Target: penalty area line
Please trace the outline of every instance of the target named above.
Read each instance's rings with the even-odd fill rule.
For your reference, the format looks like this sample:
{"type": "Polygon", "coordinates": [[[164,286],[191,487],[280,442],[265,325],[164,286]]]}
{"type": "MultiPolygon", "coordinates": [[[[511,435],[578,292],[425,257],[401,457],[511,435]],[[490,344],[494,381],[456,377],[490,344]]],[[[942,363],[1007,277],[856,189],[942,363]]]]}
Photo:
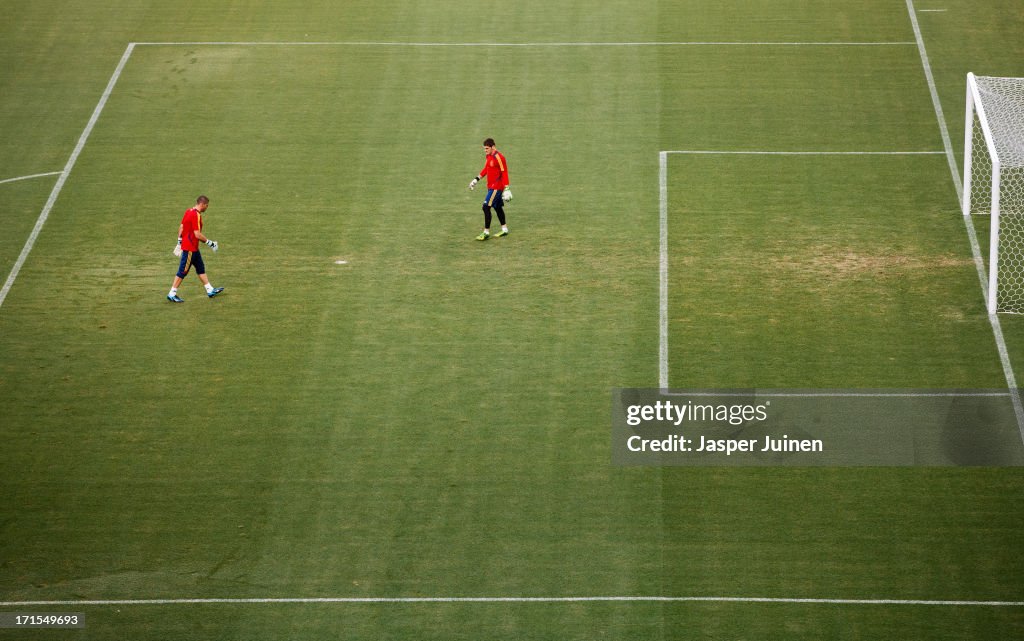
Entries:
{"type": "Polygon", "coordinates": [[[63,173],[60,171],[56,171],[52,172],[48,172],[16,177],[7,179],[0,180],[0,184],[12,183],[14,182],[44,177],[57,175],[63,173]]]}
{"type": "Polygon", "coordinates": [[[253,604],[380,604],[463,603],[467,604],[488,603],[589,603],[616,602],[735,603],[861,605],[911,606],[1010,607],[1024,607],[1024,601],[970,600],[880,599],[807,598],[793,597],[654,596],[579,596],[575,597],[345,597],[271,598],[209,598],[68,600],[0,601],[2,607],[74,606],[191,605],[216,604],[234,605],[253,604]]]}
{"type": "Polygon", "coordinates": [[[34,226],[6,280],[0,290],[0,306],[1,308],[20,271],[32,250],[51,211],[103,110],[134,48],[134,44],[128,44],[88,122],[58,179],[51,192],[34,226]]]}

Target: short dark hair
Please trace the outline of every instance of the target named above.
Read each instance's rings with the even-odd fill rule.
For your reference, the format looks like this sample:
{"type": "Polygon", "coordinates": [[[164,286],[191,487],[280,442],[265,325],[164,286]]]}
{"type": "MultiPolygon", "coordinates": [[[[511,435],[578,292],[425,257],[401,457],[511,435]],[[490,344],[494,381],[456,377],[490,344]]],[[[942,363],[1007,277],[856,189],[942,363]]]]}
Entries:
{"type": "Polygon", "coordinates": [[[207,204],[209,203],[209,199],[208,197],[204,195],[200,195],[196,200],[197,205],[198,204],[207,204]]]}
{"type": "Polygon", "coordinates": [[[484,146],[490,147],[494,147],[495,146],[495,142],[493,138],[488,138],[484,140],[483,145],[484,146]]]}

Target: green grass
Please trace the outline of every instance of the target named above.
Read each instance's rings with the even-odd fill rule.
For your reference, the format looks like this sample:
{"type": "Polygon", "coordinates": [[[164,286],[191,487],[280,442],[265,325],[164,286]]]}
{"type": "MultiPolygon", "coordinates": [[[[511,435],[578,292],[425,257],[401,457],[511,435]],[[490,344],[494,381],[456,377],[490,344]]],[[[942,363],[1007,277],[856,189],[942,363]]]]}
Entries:
{"type": "Polygon", "coordinates": [[[950,193],[925,189],[928,179],[939,181],[947,169],[942,156],[678,156],[670,156],[670,327],[678,338],[670,357],[671,384],[682,387],[993,387],[1006,386],[986,313],[979,301],[979,285],[973,262],[962,243],[949,242],[964,233],[950,193]]]}
{"type": "MultiPolygon", "coordinates": [[[[658,384],[658,152],[665,149],[942,150],[917,47],[901,44],[876,47],[477,47],[146,45],[135,48],[0,313],[0,479],[0,601],[54,599],[472,596],[686,596],[1021,600],[1021,473],[1013,469],[632,469],[612,467],[608,444],[611,389],[658,384]],[[181,213],[201,191],[212,197],[206,228],[222,250],[204,253],[212,280],[227,291],[211,302],[190,275],[177,307],[163,300],[176,266],[170,254],[181,213]],[[477,244],[480,194],[464,187],[483,162],[479,142],[488,135],[508,157],[516,199],[509,209],[511,236],[477,244]]],[[[676,155],[669,158],[670,382],[679,387],[1005,387],[945,157],[757,157],[676,155]]],[[[228,1],[170,6],[120,2],[101,10],[45,2],[10,3],[0,11],[0,179],[62,169],[128,42],[194,41],[553,42],[756,41],[913,41],[902,2],[812,8],[803,3],[605,3],[521,2],[499,15],[467,3],[349,3],[317,7],[228,1]]],[[[87,606],[83,639],[147,638],[636,638],[1009,638],[1024,627],[1023,608],[881,605],[635,602],[87,606]]],[[[962,66],[1019,64],[1015,40],[959,58],[959,40],[989,29],[1007,9],[994,2],[981,9],[951,4],[947,24],[922,23],[954,138],[962,105],[962,66]]],[[[51,177],[0,184],[6,275],[56,181],[51,177]]],[[[1004,318],[1012,361],[1023,362],[1021,324],[1004,318]]]]}

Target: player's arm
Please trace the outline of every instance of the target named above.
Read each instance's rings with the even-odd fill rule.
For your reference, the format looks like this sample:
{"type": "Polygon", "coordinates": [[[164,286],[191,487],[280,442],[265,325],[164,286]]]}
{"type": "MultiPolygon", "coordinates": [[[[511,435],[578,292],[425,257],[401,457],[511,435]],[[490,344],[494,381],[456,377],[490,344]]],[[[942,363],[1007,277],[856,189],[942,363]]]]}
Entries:
{"type": "Polygon", "coordinates": [[[487,171],[487,164],[485,164],[483,169],[479,172],[477,176],[472,179],[469,185],[469,190],[474,190],[477,183],[484,179],[487,171]]]}
{"type": "Polygon", "coordinates": [[[503,202],[507,203],[511,201],[513,197],[511,191],[507,164],[502,157],[499,161],[502,174],[501,175],[501,180],[503,185],[502,198],[503,202]]]}
{"type": "Polygon", "coordinates": [[[179,229],[177,243],[175,247],[172,251],[173,255],[177,257],[180,257],[182,253],[181,245],[184,228],[183,224],[179,224],[179,229]]]}
{"type": "Polygon", "coordinates": [[[201,231],[197,229],[194,233],[196,237],[197,241],[204,243],[212,248],[215,252],[218,250],[219,246],[217,242],[210,239],[204,235],[201,231]]]}

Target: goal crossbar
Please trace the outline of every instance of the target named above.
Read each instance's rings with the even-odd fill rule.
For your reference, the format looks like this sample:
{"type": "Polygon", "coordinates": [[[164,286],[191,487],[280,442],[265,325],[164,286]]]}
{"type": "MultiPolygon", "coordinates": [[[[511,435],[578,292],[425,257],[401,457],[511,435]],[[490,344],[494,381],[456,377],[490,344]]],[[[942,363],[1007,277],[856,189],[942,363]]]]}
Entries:
{"type": "Polygon", "coordinates": [[[967,79],[962,213],[966,217],[976,214],[991,216],[988,282],[986,301],[989,313],[1005,312],[1024,313],[1024,78],[990,77],[969,73],[967,79]]]}

